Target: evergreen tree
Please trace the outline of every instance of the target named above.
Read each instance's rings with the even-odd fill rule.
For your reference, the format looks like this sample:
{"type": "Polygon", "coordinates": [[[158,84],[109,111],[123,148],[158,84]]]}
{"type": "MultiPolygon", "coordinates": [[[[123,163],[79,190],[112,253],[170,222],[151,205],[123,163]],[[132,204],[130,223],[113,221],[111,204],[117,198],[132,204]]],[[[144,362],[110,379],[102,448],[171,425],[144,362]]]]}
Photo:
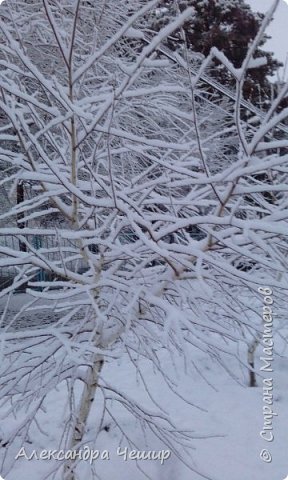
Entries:
{"type": "MultiPolygon", "coordinates": [[[[262,13],[254,13],[249,5],[243,0],[181,0],[177,3],[173,0],[163,0],[160,7],[150,15],[150,24],[153,30],[158,30],[168,23],[171,17],[177,15],[177,11],[182,11],[191,5],[195,11],[194,16],[185,23],[182,30],[175,33],[166,40],[166,44],[171,50],[184,49],[184,42],[189,50],[200,53],[207,57],[213,45],[223,52],[236,68],[240,68],[246,56],[249,46],[257,34],[264,16],[262,13]]],[[[265,34],[253,58],[266,58],[266,64],[248,71],[244,87],[244,97],[255,104],[263,106],[268,103],[271,96],[271,84],[268,78],[282,65],[273,57],[273,53],[263,50],[262,47],[269,37],[265,34]]],[[[210,74],[219,81],[227,85],[233,85],[234,79],[219,62],[214,62],[210,74]]]]}

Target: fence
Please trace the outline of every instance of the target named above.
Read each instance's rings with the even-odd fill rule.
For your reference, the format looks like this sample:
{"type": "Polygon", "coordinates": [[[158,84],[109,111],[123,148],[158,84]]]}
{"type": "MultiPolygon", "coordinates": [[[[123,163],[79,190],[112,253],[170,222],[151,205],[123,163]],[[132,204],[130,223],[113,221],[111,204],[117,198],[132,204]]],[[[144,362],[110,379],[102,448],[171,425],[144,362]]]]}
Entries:
{"type": "MultiPolygon", "coordinates": [[[[48,263],[56,262],[55,263],[60,266],[64,265],[69,269],[75,271],[82,271],[86,269],[87,265],[82,258],[79,258],[79,248],[76,243],[76,241],[61,238],[61,244],[56,235],[49,235],[45,236],[35,235],[23,235],[26,241],[24,242],[15,236],[0,236],[0,248],[4,247],[18,251],[25,251],[25,243],[28,245],[27,251],[31,251],[37,254],[48,263]]],[[[8,265],[4,267],[0,267],[0,290],[1,290],[11,284],[15,276],[19,271],[19,267],[11,265],[11,266],[8,265]]],[[[39,269],[35,275],[35,280],[39,281],[43,281],[51,278],[51,275],[47,274],[45,270],[39,269]]],[[[7,258],[4,253],[0,253],[0,258],[7,258]]]]}

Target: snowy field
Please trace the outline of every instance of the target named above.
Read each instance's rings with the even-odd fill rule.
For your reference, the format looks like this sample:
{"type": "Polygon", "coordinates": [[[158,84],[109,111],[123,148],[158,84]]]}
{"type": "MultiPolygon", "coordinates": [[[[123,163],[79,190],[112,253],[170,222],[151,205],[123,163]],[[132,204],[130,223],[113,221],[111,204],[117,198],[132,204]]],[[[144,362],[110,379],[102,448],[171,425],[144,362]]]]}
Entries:
{"type": "MultiPolygon", "coordinates": [[[[286,395],[288,384],[288,357],[285,342],[278,337],[273,370],[274,396],[273,411],[278,414],[273,419],[274,441],[269,443],[259,436],[263,426],[263,412],[262,379],[268,373],[258,375],[256,388],[248,388],[248,370],[231,357],[227,364],[234,378],[213,359],[195,349],[193,360],[198,369],[189,374],[185,372],[185,365],[181,358],[176,358],[174,366],[165,352],[161,353],[163,369],[168,372],[178,395],[173,394],[161,377],[152,370],[149,364],[143,361],[139,365],[141,373],[146,380],[150,396],[137,380],[131,361],[126,357],[108,362],[102,372],[101,377],[116,390],[122,392],[149,411],[156,411],[155,405],[161,406],[162,414],[183,430],[195,432],[194,450],[191,457],[195,471],[187,469],[174,454],[161,465],[160,460],[141,460],[137,462],[117,454],[117,447],[147,451],[166,451],[168,447],[149,430],[144,436],[134,417],[114,399],[109,404],[110,417],[106,414],[95,444],[89,440],[95,437],[103,414],[103,397],[99,390],[89,420],[89,427],[82,446],[89,445],[90,450],[108,451],[110,460],[96,459],[91,467],[89,461],[81,461],[78,470],[79,479],[128,480],[144,480],[147,476],[153,480],[200,480],[201,476],[198,472],[213,480],[241,480],[251,478],[257,480],[284,479],[288,471],[287,451],[288,439],[286,421],[288,414],[286,395]],[[272,457],[272,463],[265,463],[260,457],[260,451],[268,447],[272,457]],[[116,424],[115,419],[128,437],[122,436],[116,424]]],[[[45,401],[40,420],[42,433],[37,429],[30,434],[24,446],[27,457],[34,451],[58,450],[66,417],[68,397],[64,382],[60,387],[49,394],[45,401]]],[[[54,470],[59,466],[59,460],[27,459],[22,456],[17,459],[11,471],[4,476],[6,480],[30,479],[51,478],[61,480],[63,472],[54,470]]],[[[10,405],[1,407],[1,437],[11,433],[21,421],[21,410],[7,416],[10,405]]],[[[20,294],[14,296],[12,305],[14,310],[28,297],[20,294]]],[[[255,353],[256,371],[260,372],[261,345],[255,353]]],[[[245,349],[240,344],[239,357],[244,359],[245,349]]],[[[19,453],[20,445],[15,444],[13,454],[19,453]]],[[[38,318],[46,318],[44,309],[38,318]]]]}

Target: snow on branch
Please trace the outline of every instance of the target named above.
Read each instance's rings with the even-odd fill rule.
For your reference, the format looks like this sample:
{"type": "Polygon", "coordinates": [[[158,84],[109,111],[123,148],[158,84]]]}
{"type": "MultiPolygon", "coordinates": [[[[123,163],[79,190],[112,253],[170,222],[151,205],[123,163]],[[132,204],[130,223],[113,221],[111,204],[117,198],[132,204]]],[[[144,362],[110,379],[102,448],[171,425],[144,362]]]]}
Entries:
{"type": "MultiPolygon", "coordinates": [[[[20,2],[21,17],[13,1],[0,23],[0,34],[3,48],[0,54],[0,167],[3,173],[0,185],[6,193],[0,213],[0,264],[5,282],[0,293],[1,343],[1,367],[0,396],[5,415],[19,415],[19,426],[13,430],[5,422],[2,444],[7,454],[2,457],[4,476],[13,467],[12,452],[16,444],[25,445],[33,428],[41,432],[38,421],[45,409],[47,399],[56,388],[63,389],[66,395],[65,424],[59,443],[62,447],[76,449],[88,439],[87,428],[97,395],[103,399],[103,416],[113,417],[112,399],[133,415],[142,429],[164,439],[181,460],[193,469],[190,449],[194,436],[173,424],[151,392],[148,379],[142,373],[142,364],[151,365],[168,388],[177,396],[176,379],[161,362],[166,354],[171,364],[184,362],[188,373],[193,371],[193,354],[197,351],[206,352],[229,372],[229,358],[238,356],[234,347],[258,334],[261,321],[247,306],[261,285],[265,284],[275,287],[275,298],[282,299],[287,289],[287,179],[288,171],[287,140],[277,134],[277,125],[287,119],[287,110],[277,108],[288,91],[283,89],[264,119],[247,122],[241,104],[243,82],[249,68],[257,68],[253,55],[260,36],[255,40],[241,69],[236,69],[221,52],[214,48],[193,78],[185,57],[176,62],[163,58],[160,47],[163,40],[181,26],[193,13],[192,9],[186,10],[158,33],[149,43],[145,42],[145,16],[160,1],[143,2],[109,1],[92,17],[89,2],[66,2],[64,9],[59,2],[43,0],[36,11],[30,2],[20,2]],[[105,366],[122,359],[137,374],[144,391],[142,405],[106,378],[105,366]],[[212,58],[217,59],[235,78],[235,102],[225,100],[219,91],[214,95],[200,79],[212,58]],[[15,306],[20,288],[23,303],[15,306]]],[[[74,480],[78,465],[72,462],[65,471],[69,480],[74,480]]],[[[276,2],[263,23],[262,34],[276,7],[276,2]]],[[[121,422],[116,418],[117,428],[123,434],[121,422]]],[[[93,438],[97,440],[102,419],[93,438]]]]}

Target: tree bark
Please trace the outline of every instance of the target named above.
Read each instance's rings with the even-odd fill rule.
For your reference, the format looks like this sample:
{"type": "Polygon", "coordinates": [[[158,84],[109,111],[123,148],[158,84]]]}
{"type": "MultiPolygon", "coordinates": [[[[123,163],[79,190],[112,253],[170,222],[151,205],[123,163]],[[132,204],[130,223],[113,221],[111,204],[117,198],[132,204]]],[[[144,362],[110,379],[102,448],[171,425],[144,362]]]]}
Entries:
{"type": "MultiPolygon", "coordinates": [[[[22,204],[20,203],[24,202],[24,188],[23,181],[22,183],[21,181],[17,183],[17,205],[22,204]]],[[[24,228],[25,226],[25,224],[21,221],[24,217],[24,213],[20,212],[22,213],[17,213],[17,224],[19,228],[24,228]]],[[[19,242],[19,250],[22,252],[26,252],[27,250],[26,244],[20,241],[19,242]]]]}
{"type": "MultiPolygon", "coordinates": [[[[77,417],[72,432],[69,450],[77,450],[77,445],[80,445],[83,439],[87,422],[96,393],[98,382],[98,378],[104,363],[103,359],[98,356],[95,360],[92,368],[90,368],[88,373],[78,409],[77,417]]],[[[64,476],[65,480],[76,480],[75,471],[76,466],[75,464],[75,460],[72,460],[64,466],[64,476]]]]}
{"type": "Polygon", "coordinates": [[[255,387],[257,386],[256,375],[254,369],[254,357],[255,351],[257,347],[259,342],[258,339],[255,339],[248,349],[248,363],[250,367],[249,374],[249,387],[255,387]]]}

